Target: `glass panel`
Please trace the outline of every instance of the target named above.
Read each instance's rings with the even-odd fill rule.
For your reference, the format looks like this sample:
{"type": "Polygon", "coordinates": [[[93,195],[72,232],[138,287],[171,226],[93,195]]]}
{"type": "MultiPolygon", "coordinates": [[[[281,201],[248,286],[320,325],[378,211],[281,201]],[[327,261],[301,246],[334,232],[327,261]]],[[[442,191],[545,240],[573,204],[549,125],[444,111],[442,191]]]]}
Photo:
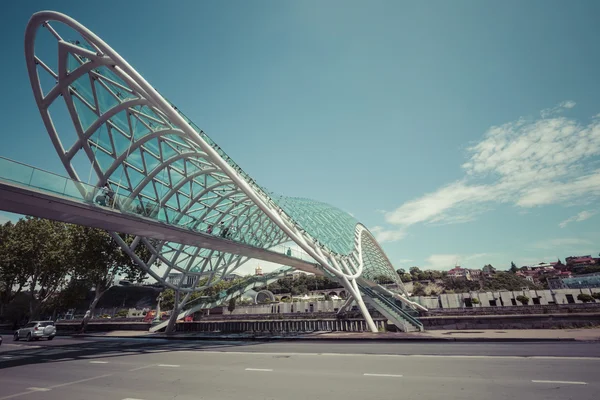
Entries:
{"type": "Polygon", "coordinates": [[[61,194],[64,192],[67,182],[67,178],[61,177],[48,172],[37,169],[33,171],[32,178],[28,186],[30,186],[61,194]]]}
{"type": "Polygon", "coordinates": [[[73,89],[87,101],[90,105],[95,106],[95,101],[93,95],[90,79],[88,74],[85,74],[79,78],[71,84],[71,88],[73,89]]]}
{"type": "Polygon", "coordinates": [[[83,131],[85,131],[97,120],[98,116],[86,105],[78,98],[74,95],[72,95],[73,103],[81,125],[83,131]]]}
{"type": "Polygon", "coordinates": [[[31,167],[18,163],[2,158],[0,158],[0,170],[2,178],[27,185],[29,185],[34,171],[31,167]]]}
{"type": "Polygon", "coordinates": [[[106,124],[102,124],[94,133],[88,140],[88,142],[92,147],[96,146],[100,147],[109,153],[114,154],[113,147],[105,125],[106,124]]]}

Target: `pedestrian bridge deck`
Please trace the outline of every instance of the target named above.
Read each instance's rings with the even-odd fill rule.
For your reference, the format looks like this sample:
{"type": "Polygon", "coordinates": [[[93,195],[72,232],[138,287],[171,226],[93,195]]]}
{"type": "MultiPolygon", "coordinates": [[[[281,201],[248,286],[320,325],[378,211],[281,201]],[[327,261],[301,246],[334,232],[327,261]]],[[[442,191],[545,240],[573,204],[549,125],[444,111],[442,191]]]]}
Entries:
{"type": "Polygon", "coordinates": [[[186,227],[160,221],[155,211],[141,215],[138,210],[128,210],[124,207],[100,206],[93,201],[99,190],[92,186],[30,166],[0,157],[0,210],[102,229],[205,248],[275,263],[319,275],[323,274],[313,259],[305,253],[294,251],[294,256],[286,256],[286,247],[282,245],[268,249],[256,247],[240,242],[201,232],[186,227]]]}

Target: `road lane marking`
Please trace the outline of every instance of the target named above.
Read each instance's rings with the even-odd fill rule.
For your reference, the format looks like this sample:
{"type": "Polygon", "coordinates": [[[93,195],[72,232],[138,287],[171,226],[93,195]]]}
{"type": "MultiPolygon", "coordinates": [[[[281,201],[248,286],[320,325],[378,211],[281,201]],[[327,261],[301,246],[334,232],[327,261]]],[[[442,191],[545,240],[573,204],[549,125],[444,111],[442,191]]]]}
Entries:
{"type": "Polygon", "coordinates": [[[273,372],[273,369],[267,369],[251,368],[247,368],[244,370],[248,371],[252,371],[267,372],[273,372]]]}
{"type": "MultiPolygon", "coordinates": [[[[41,390],[44,391],[48,391],[52,389],[72,385],[97,379],[105,378],[114,374],[106,374],[95,377],[89,378],[71,382],[51,386],[48,388],[43,388],[47,390],[41,390]]],[[[41,388],[35,388],[35,390],[30,390],[2,397],[0,397],[0,400],[6,400],[14,398],[23,396],[34,393],[39,392],[41,388]]],[[[34,388],[29,388],[32,389],[34,388]]]]}
{"type": "Polygon", "coordinates": [[[130,372],[135,371],[136,371],[149,368],[156,366],[156,364],[149,364],[151,365],[147,365],[139,367],[134,368],[129,370],[130,372]]]}
{"type": "Polygon", "coordinates": [[[144,399],[130,398],[125,398],[123,399],[121,400],[142,400],[144,399]]]}
{"type": "Polygon", "coordinates": [[[533,383],[540,383],[559,384],[564,384],[583,385],[587,385],[587,383],[586,382],[574,381],[563,381],[543,380],[532,380],[533,383]]]}
{"type": "Polygon", "coordinates": [[[243,355],[253,356],[258,355],[270,355],[309,356],[324,356],[347,357],[384,357],[407,358],[436,358],[481,359],[516,359],[521,360],[525,359],[540,360],[566,360],[589,361],[600,361],[600,357],[548,356],[501,356],[479,355],[421,355],[417,354],[413,355],[399,354],[370,354],[348,353],[309,353],[287,352],[250,352],[207,350],[178,350],[173,352],[181,353],[202,354],[202,353],[211,354],[220,354],[243,355]]]}
{"type": "Polygon", "coordinates": [[[91,361],[88,363],[95,364],[106,364],[109,362],[105,361],[91,361]]]}
{"type": "Polygon", "coordinates": [[[112,374],[103,374],[105,375],[101,375],[94,377],[88,378],[70,382],[50,386],[49,388],[53,389],[72,385],[89,381],[103,378],[108,377],[114,375],[112,374]]]}
{"type": "Polygon", "coordinates": [[[1,358],[6,359],[10,359],[13,357],[9,356],[3,356],[1,358]]]}
{"type": "Polygon", "coordinates": [[[52,390],[48,388],[34,387],[30,387],[26,389],[29,389],[27,390],[37,391],[41,391],[46,392],[44,391],[48,391],[52,390]]]}
{"type": "Polygon", "coordinates": [[[379,377],[402,377],[402,375],[388,374],[379,374],[365,373],[362,375],[366,376],[379,377]]]}
{"type": "Polygon", "coordinates": [[[181,365],[164,364],[159,364],[156,366],[160,367],[177,368],[181,367],[179,366],[181,365]]]}

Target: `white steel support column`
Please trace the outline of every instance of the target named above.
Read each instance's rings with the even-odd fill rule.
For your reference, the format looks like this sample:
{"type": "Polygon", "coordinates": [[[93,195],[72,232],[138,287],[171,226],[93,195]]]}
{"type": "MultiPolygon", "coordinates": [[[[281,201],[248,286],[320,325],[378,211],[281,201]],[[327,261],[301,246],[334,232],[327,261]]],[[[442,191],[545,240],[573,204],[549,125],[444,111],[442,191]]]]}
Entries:
{"type": "Polygon", "coordinates": [[[356,302],[365,320],[371,331],[371,332],[375,333],[379,332],[364,302],[362,296],[354,279],[350,280],[350,281],[344,277],[342,283],[343,286],[349,291],[356,302]]]}
{"type": "Polygon", "coordinates": [[[179,297],[180,295],[179,290],[175,290],[174,300],[174,304],[168,324],[166,328],[165,333],[170,334],[172,334],[176,325],[176,322],[178,318],[179,312],[179,297]]]}

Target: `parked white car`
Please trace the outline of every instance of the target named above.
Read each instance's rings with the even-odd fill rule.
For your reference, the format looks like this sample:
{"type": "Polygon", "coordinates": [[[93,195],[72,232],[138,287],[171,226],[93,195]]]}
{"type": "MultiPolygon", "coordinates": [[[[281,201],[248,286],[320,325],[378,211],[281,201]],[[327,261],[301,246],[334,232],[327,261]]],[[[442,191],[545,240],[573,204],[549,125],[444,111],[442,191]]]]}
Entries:
{"type": "Polygon", "coordinates": [[[34,340],[32,339],[38,340],[41,338],[47,338],[48,340],[52,340],[56,334],[56,328],[53,321],[32,321],[16,331],[14,334],[13,338],[16,342],[20,339],[25,339],[28,341],[34,340]]]}

